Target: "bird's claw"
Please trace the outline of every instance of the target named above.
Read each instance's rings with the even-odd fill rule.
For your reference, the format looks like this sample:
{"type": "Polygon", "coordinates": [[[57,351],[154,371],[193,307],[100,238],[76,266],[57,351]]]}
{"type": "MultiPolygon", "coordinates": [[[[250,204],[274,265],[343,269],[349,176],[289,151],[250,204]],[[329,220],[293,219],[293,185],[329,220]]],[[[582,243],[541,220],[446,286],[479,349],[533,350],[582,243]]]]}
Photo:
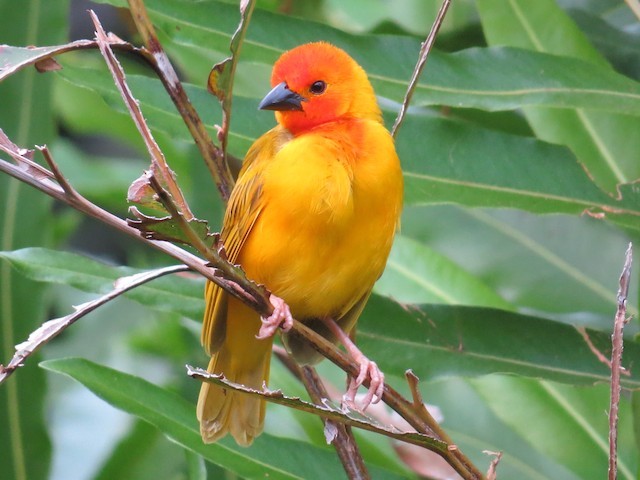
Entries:
{"type": "Polygon", "coordinates": [[[357,359],[360,369],[358,376],[350,379],[349,386],[343,397],[343,403],[351,409],[356,411],[363,412],[372,404],[378,403],[382,397],[384,389],[384,375],[375,362],[371,361],[363,355],[357,359]],[[368,377],[369,379],[369,388],[367,393],[360,404],[356,403],[355,398],[358,389],[368,377]]]}
{"type": "Polygon", "coordinates": [[[262,324],[256,337],[258,339],[265,339],[273,336],[279,327],[285,332],[287,332],[293,327],[293,317],[287,304],[280,298],[272,294],[271,293],[269,299],[274,309],[272,314],[268,317],[261,317],[262,324]]]}

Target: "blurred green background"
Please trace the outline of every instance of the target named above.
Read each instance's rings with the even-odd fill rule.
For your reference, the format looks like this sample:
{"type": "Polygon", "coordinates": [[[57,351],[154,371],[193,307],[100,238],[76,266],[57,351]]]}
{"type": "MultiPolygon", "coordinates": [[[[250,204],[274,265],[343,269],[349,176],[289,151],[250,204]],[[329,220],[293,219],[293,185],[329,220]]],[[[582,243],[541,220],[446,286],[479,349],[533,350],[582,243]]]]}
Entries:
{"type": "MultiPolygon", "coordinates": [[[[365,352],[380,362],[394,386],[406,392],[402,372],[409,367],[421,374],[424,399],[442,410],[445,429],[482,470],[491,461],[482,450],[504,451],[499,479],[597,479],[607,475],[607,370],[594,360],[572,327],[578,325],[604,332],[594,338],[605,341],[613,323],[618,278],[628,242],[640,238],[640,161],[640,23],[625,1],[603,0],[454,0],[397,143],[408,185],[402,229],[376,293],[380,296],[362,318],[361,341],[365,352]],[[422,317],[438,321],[438,311],[461,339],[459,344],[417,330],[422,317]],[[379,314],[393,301],[409,306],[404,322],[379,314]],[[493,320],[473,328],[473,317],[493,320]]],[[[86,317],[44,348],[0,388],[0,479],[119,479],[254,478],[267,473],[273,478],[330,478],[341,466],[326,445],[318,419],[270,406],[264,438],[245,451],[228,440],[207,448],[199,446],[192,413],[199,386],[184,374],[184,364],[206,365],[199,341],[202,280],[184,275],[114,302],[86,317]],[[56,360],[47,367],[67,376],[38,368],[41,360],[56,360]],[[310,459],[324,459],[320,469],[310,459]]],[[[169,259],[0,174],[0,350],[3,363],[43,320],[71,314],[72,308],[108,290],[121,265],[142,269],[171,263],[169,259]],[[32,246],[46,249],[8,253],[32,246]]],[[[368,71],[391,126],[419,51],[440,3],[430,0],[258,0],[238,70],[229,151],[240,159],[255,138],[275,123],[272,116],[255,108],[269,86],[270,67],[281,51],[308,40],[330,40],[349,51],[368,71]]],[[[62,71],[40,75],[30,67],[0,83],[0,126],[20,147],[48,144],[66,176],[83,195],[119,216],[127,216],[126,189],[148,165],[148,157],[97,50],[61,56],[62,71]]],[[[210,131],[221,121],[217,104],[204,90],[209,68],[228,54],[226,47],[238,21],[237,1],[148,0],[152,20],[210,131]]],[[[0,0],[0,43],[17,46],[51,45],[94,36],[87,9],[95,8],[106,29],[136,43],[140,41],[121,1],[89,2],[84,1],[0,0]]],[[[120,54],[132,88],[195,213],[218,228],[223,208],[198,152],[163,90],[136,57],[120,54]]],[[[621,406],[619,479],[638,477],[637,397],[625,390],[621,406]]],[[[385,439],[357,433],[374,478],[416,478],[385,439]]],[[[628,359],[637,359],[638,274],[634,269],[628,312],[635,317],[627,327],[628,359]]],[[[274,361],[271,386],[304,397],[303,389],[274,361]]],[[[344,384],[341,373],[324,361],[319,370],[340,390],[344,384]]],[[[415,467],[427,477],[442,478],[422,451],[415,467]]],[[[632,363],[630,385],[640,385],[632,363]]]]}

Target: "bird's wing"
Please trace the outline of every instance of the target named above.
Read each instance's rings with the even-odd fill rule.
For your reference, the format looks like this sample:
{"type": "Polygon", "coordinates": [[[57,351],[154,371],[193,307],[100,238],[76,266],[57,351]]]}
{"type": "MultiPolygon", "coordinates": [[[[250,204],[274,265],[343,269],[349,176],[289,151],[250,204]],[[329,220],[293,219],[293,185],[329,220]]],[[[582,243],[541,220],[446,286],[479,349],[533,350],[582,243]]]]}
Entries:
{"type": "MultiPolygon", "coordinates": [[[[288,135],[281,127],[276,127],[265,134],[254,143],[246,155],[238,180],[233,190],[226,210],[221,233],[221,239],[224,245],[228,260],[232,263],[237,262],[239,254],[263,207],[261,194],[262,188],[261,174],[265,166],[288,139],[288,135]]],[[[205,290],[205,311],[202,330],[201,341],[207,353],[211,355],[219,349],[226,335],[227,317],[227,293],[221,288],[212,282],[208,281],[205,290]]]]}

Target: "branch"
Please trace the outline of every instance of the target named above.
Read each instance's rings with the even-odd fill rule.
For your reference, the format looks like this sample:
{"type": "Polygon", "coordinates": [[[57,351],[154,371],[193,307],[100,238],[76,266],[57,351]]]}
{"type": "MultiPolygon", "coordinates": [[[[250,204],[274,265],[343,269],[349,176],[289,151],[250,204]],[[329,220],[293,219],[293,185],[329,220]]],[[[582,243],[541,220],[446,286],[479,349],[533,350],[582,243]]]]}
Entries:
{"type": "MultiPolygon", "coordinates": [[[[69,194],[61,187],[58,181],[65,183],[64,178],[56,165],[56,174],[42,167],[31,160],[32,151],[19,148],[0,130],[0,151],[4,151],[14,159],[15,164],[0,159],[0,170],[85,214],[90,216],[112,227],[169,255],[215,283],[229,293],[239,298],[260,312],[269,312],[272,308],[264,291],[244,277],[238,276],[234,266],[224,261],[218,268],[211,268],[206,261],[166,241],[151,240],[141,236],[139,230],[132,227],[124,220],[97,206],[76,192],[69,194]],[[231,272],[236,281],[225,277],[225,272],[231,272]]],[[[53,158],[49,155],[49,163],[54,162],[53,158]]]]}
{"type": "Polygon", "coordinates": [[[399,129],[405,117],[420,75],[427,61],[428,56],[431,51],[437,35],[452,0],[444,0],[438,12],[431,29],[425,41],[422,45],[418,62],[415,67],[411,78],[399,113],[392,128],[392,136],[396,138],[399,129]]]}
{"type": "MultiPolygon", "coordinates": [[[[413,404],[407,400],[394,389],[385,382],[382,399],[385,403],[403,417],[416,431],[426,435],[431,435],[449,445],[445,452],[437,451],[464,479],[480,479],[484,476],[458,448],[425,408],[416,409],[413,404]]],[[[359,367],[353,360],[325,338],[302,323],[295,320],[289,335],[297,335],[303,338],[317,351],[352,377],[356,377],[359,372],[359,367]]],[[[364,382],[365,387],[369,387],[369,380],[367,377],[364,382]]]]}
{"type": "Polygon", "coordinates": [[[615,480],[617,477],[617,438],[618,416],[620,397],[620,376],[622,371],[625,371],[621,364],[623,349],[623,329],[628,320],[626,316],[626,303],[628,294],[632,261],[632,245],[630,242],[625,255],[625,261],[619,281],[619,288],[617,296],[617,309],[614,322],[614,329],[612,337],[611,372],[611,393],[609,413],[609,463],[608,476],[609,480],[615,480]]]}
{"type": "Polygon", "coordinates": [[[234,182],[226,160],[226,153],[214,144],[197,112],[189,100],[167,55],[161,46],[154,28],[148,16],[143,0],[128,0],[129,6],[133,19],[140,34],[150,53],[150,57],[146,58],[157,73],[195,141],[216,184],[222,198],[226,202],[229,198],[234,182]]]}
{"type": "Polygon", "coordinates": [[[216,64],[212,69],[208,78],[208,90],[215,95],[221,103],[223,118],[222,126],[218,132],[218,139],[220,142],[223,156],[226,164],[227,146],[227,142],[232,110],[232,93],[236,68],[240,52],[255,4],[255,0],[240,0],[240,13],[241,17],[240,22],[230,41],[230,46],[231,56],[216,64]]]}
{"type": "Polygon", "coordinates": [[[256,390],[228,380],[221,374],[212,374],[201,368],[196,368],[186,365],[187,373],[190,377],[228,389],[240,392],[252,396],[261,398],[267,401],[317,415],[323,418],[377,433],[395,439],[435,451],[441,454],[447,451],[448,445],[438,439],[416,432],[402,432],[394,427],[386,427],[378,424],[371,418],[352,411],[344,412],[338,405],[334,406],[325,398],[321,399],[320,405],[303,401],[299,398],[286,396],[279,390],[275,391],[266,389],[256,390]]]}
{"type": "MultiPolygon", "coordinates": [[[[370,476],[350,427],[342,423],[323,418],[326,441],[334,446],[347,475],[350,480],[368,480],[370,476]]],[[[291,373],[303,383],[313,403],[317,405],[323,405],[330,397],[321,379],[314,368],[310,366],[301,366],[293,360],[284,348],[274,345],[273,351],[279,359],[291,373]]]]}
{"type": "Polygon", "coordinates": [[[57,336],[74,323],[94,310],[128,291],[152,280],[168,274],[189,270],[186,265],[177,265],[149,271],[117,279],[114,283],[114,289],[106,295],[76,307],[74,313],[63,317],[47,321],[29,335],[28,340],[16,346],[16,353],[6,366],[0,365],[0,385],[16,370],[23,365],[24,361],[41,347],[57,336]]]}
{"type": "Polygon", "coordinates": [[[503,451],[497,452],[489,451],[485,450],[483,453],[490,455],[494,457],[491,462],[486,476],[487,480],[497,480],[497,468],[500,461],[503,455],[503,451]]]}
{"type": "MultiPolygon", "coordinates": [[[[170,214],[172,220],[176,221],[191,245],[210,262],[218,267],[222,274],[228,277],[232,276],[237,279],[242,290],[252,292],[254,298],[261,297],[263,302],[271,308],[266,290],[247,279],[240,267],[229,263],[223,257],[221,249],[213,249],[202,240],[199,233],[194,230],[192,222],[196,221],[176,181],[175,176],[169,167],[142,114],[137,101],[133,96],[126,82],[125,75],[109,46],[109,39],[106,35],[95,13],[90,11],[96,30],[98,45],[124,101],[140,133],[144,140],[152,159],[151,174],[142,177],[148,179],[151,187],[157,194],[161,202],[170,214]],[[161,177],[159,182],[156,176],[161,177]]],[[[140,221],[128,222],[136,226],[144,226],[144,222],[154,220],[134,210],[140,221]]],[[[139,180],[133,184],[140,190],[139,180]]],[[[143,229],[143,234],[149,233],[143,229]]]]}
{"type": "Polygon", "coordinates": [[[175,180],[175,174],[169,167],[163,154],[155,140],[145,120],[138,103],[134,98],[126,82],[124,71],[110,48],[110,41],[94,11],[88,10],[96,30],[96,39],[100,50],[111,73],[115,83],[136,126],[145,143],[147,150],[151,156],[152,171],[160,177],[162,182],[166,186],[178,205],[181,213],[189,220],[195,218],[175,180]]]}

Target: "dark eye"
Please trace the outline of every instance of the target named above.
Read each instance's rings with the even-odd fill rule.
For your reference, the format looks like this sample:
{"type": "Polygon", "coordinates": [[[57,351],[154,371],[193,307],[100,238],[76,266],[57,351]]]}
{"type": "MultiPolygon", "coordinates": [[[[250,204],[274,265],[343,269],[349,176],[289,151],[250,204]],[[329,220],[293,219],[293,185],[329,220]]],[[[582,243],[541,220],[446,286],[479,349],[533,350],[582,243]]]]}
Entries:
{"type": "Polygon", "coordinates": [[[311,85],[309,91],[313,94],[318,95],[323,93],[326,89],[327,84],[323,81],[316,81],[311,85]]]}

